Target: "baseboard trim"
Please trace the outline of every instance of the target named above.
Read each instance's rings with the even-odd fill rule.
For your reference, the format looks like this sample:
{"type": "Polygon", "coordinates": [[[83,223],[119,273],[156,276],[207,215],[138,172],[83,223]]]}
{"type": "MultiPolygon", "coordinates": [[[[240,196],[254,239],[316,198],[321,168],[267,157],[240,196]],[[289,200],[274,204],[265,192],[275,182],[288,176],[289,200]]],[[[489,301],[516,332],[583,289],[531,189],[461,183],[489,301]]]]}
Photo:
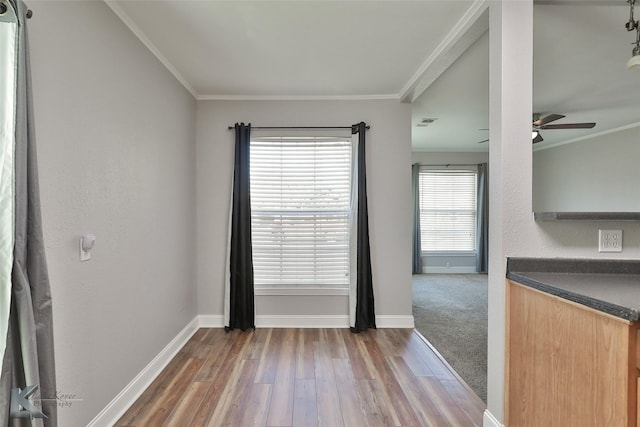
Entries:
{"type": "Polygon", "coordinates": [[[183,328],[140,373],[99,413],[87,425],[87,427],[95,427],[110,426],[114,425],[148,387],[199,328],[199,319],[196,317],[183,328]]]}
{"type": "Polygon", "coordinates": [[[431,273],[432,274],[470,274],[477,273],[475,267],[463,266],[456,267],[456,266],[447,267],[433,266],[425,266],[422,271],[427,274],[431,273]]]}
{"type": "Polygon", "coordinates": [[[413,315],[376,315],[376,324],[378,328],[407,328],[412,329],[415,327],[413,315]]]}
{"type": "Polygon", "coordinates": [[[505,427],[504,425],[497,420],[489,410],[490,409],[486,409],[483,415],[483,427],[505,427]]]}
{"type": "MultiPolygon", "coordinates": [[[[349,328],[349,315],[258,315],[256,318],[256,327],[269,328],[349,328]]],[[[376,322],[378,328],[414,328],[414,317],[411,315],[377,315],[376,322]]],[[[221,315],[198,315],[198,326],[204,328],[220,328],[224,327],[224,317],[221,315]]]]}
{"type": "Polygon", "coordinates": [[[200,328],[224,328],[224,315],[198,315],[198,324],[200,328]]]}
{"type": "Polygon", "coordinates": [[[256,317],[256,327],[271,328],[349,328],[349,315],[261,315],[256,317]]]}

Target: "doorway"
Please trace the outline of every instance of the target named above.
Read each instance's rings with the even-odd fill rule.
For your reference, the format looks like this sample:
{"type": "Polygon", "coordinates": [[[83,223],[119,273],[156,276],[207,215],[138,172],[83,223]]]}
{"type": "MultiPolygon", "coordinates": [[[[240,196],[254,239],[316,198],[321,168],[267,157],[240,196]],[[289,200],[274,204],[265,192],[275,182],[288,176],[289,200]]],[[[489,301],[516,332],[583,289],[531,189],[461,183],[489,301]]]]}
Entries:
{"type": "MultiPolygon", "coordinates": [[[[413,312],[416,328],[434,347],[480,398],[486,402],[487,396],[487,336],[488,322],[487,275],[475,273],[475,248],[454,248],[446,248],[439,253],[437,249],[422,250],[423,267],[420,273],[413,275],[413,312]]],[[[412,163],[450,169],[462,169],[489,162],[488,126],[489,120],[489,39],[487,30],[414,100],[412,106],[412,163]],[[469,70],[474,70],[474,75],[470,77],[469,70]]],[[[448,234],[447,227],[443,227],[444,239],[457,240],[461,235],[448,234]]]]}

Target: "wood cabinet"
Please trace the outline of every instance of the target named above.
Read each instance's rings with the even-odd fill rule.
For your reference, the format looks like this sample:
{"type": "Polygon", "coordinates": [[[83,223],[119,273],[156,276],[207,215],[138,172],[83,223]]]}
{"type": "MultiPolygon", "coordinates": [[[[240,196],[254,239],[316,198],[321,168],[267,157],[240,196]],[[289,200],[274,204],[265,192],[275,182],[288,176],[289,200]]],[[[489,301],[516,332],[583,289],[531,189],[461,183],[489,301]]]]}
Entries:
{"type": "Polygon", "coordinates": [[[637,413],[639,379],[638,322],[631,322],[526,286],[507,280],[507,295],[505,405],[505,419],[507,427],[534,426],[592,426],[597,427],[640,426],[637,413]]]}

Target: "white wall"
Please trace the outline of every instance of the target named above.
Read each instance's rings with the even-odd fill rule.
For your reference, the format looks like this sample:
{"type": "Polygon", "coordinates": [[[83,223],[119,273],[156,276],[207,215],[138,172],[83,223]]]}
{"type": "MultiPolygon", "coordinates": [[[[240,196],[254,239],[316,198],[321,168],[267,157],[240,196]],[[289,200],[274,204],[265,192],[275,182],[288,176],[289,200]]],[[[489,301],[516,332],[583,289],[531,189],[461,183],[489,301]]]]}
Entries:
{"type": "Polygon", "coordinates": [[[640,169],[637,162],[640,157],[640,126],[534,152],[533,153],[533,207],[535,212],[554,211],[577,212],[617,211],[622,212],[640,212],[640,195],[637,190],[640,179],[640,169]]]}
{"type": "MultiPolygon", "coordinates": [[[[503,420],[505,345],[504,341],[505,323],[505,260],[509,256],[580,258],[616,258],[631,259],[640,257],[640,222],[584,221],[534,222],[532,211],[532,152],[530,144],[530,123],[532,99],[532,1],[502,2],[490,2],[490,48],[491,54],[490,105],[491,109],[490,183],[489,342],[488,365],[488,410],[499,420],[503,420]],[[597,251],[597,228],[620,228],[624,230],[624,251],[620,254],[602,254],[597,251]]],[[[494,425],[485,418],[485,426],[494,425]]]]}
{"type": "MultiPolygon", "coordinates": [[[[411,174],[410,105],[392,101],[201,101],[198,105],[197,148],[198,250],[198,312],[207,315],[223,315],[225,258],[234,144],[234,133],[226,128],[240,121],[257,126],[347,126],[363,120],[372,127],[367,133],[367,170],[373,279],[377,315],[411,315],[412,307],[410,238],[411,234],[410,185],[411,174]]],[[[348,308],[346,297],[288,296],[269,297],[256,296],[256,315],[346,315],[348,308]]]]}
{"type": "Polygon", "coordinates": [[[154,358],[197,313],[195,278],[195,100],[102,2],[71,2],[29,1],[34,16],[29,22],[44,234],[52,288],[58,391],[84,399],[59,409],[59,426],[84,426],[154,358]],[[79,262],[78,238],[87,231],[98,236],[90,262],[79,262]]]}

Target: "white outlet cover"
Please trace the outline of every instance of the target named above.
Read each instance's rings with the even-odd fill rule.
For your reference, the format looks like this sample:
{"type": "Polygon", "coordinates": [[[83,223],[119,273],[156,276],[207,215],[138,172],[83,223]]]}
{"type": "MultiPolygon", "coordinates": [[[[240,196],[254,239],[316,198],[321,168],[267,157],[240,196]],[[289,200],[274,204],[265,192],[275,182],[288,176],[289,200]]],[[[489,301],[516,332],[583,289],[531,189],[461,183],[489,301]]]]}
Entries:
{"type": "Polygon", "coordinates": [[[598,243],[599,252],[622,252],[623,245],[622,234],[622,230],[599,230],[599,245],[598,243]]]}

